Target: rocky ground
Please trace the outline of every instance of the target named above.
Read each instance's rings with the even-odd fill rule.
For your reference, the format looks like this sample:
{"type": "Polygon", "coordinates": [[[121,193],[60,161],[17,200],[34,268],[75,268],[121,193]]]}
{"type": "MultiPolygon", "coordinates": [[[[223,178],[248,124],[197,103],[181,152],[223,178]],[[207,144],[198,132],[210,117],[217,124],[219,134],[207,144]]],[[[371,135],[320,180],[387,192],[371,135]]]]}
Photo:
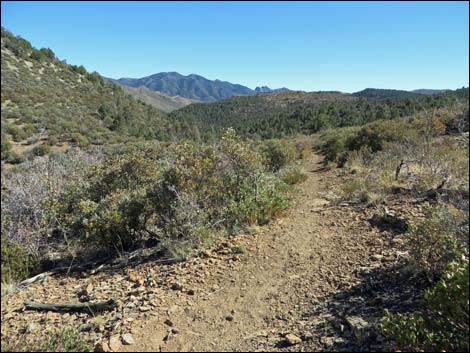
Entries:
{"type": "MultiPolygon", "coordinates": [[[[393,311],[405,311],[413,308],[419,300],[418,284],[401,269],[404,254],[400,249],[403,239],[403,230],[388,222],[381,222],[381,210],[374,207],[360,207],[343,204],[335,206],[328,201],[337,190],[342,180],[337,171],[322,169],[318,155],[305,161],[304,169],[309,178],[300,185],[291,208],[286,215],[266,226],[254,228],[249,234],[241,234],[225,241],[184,263],[164,264],[141,255],[127,263],[52,276],[3,298],[1,306],[1,339],[11,347],[19,347],[26,342],[41,341],[49,329],[69,326],[77,327],[85,338],[101,351],[306,351],[319,350],[370,351],[383,350],[386,343],[374,327],[386,309],[393,311]],[[59,313],[24,310],[23,300],[29,299],[42,303],[56,303],[105,300],[110,298],[117,299],[118,308],[110,312],[90,314],[59,313]]],[[[420,207],[399,203],[388,208],[403,220],[412,221],[421,217],[420,207]]]]}

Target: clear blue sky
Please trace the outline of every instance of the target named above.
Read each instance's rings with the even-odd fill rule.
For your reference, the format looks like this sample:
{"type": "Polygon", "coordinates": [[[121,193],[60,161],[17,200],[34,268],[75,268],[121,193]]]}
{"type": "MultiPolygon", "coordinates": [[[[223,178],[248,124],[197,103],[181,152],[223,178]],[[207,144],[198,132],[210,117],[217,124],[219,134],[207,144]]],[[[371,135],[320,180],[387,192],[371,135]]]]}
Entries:
{"type": "Polygon", "coordinates": [[[457,88],[468,85],[469,69],[469,6],[467,2],[276,2],[1,2],[1,21],[3,26],[30,41],[35,47],[50,47],[59,58],[73,64],[82,64],[90,71],[97,71],[107,77],[141,77],[160,72],[176,71],[182,74],[196,73],[211,79],[219,79],[245,85],[251,88],[260,85],[305,90],[339,90],[350,93],[368,87],[403,89],[432,88],[457,88]]]}

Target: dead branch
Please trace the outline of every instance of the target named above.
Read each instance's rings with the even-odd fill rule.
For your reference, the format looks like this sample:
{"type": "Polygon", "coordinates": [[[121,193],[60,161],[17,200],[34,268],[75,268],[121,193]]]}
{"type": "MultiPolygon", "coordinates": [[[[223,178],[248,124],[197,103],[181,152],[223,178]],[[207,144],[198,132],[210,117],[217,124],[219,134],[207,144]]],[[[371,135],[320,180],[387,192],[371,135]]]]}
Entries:
{"type": "Polygon", "coordinates": [[[117,307],[117,302],[113,299],[108,299],[110,300],[93,303],[92,302],[80,303],[75,303],[53,304],[42,304],[33,302],[29,300],[24,300],[25,309],[28,310],[51,311],[60,312],[86,312],[93,315],[100,312],[112,310],[117,307]]]}

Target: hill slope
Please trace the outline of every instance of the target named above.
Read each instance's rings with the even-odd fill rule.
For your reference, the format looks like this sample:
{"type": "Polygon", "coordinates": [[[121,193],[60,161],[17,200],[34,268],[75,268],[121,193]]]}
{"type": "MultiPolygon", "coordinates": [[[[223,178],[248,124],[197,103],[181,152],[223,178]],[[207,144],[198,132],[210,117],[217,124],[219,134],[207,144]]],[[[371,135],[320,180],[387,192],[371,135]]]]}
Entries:
{"type": "Polygon", "coordinates": [[[199,101],[186,98],[179,96],[170,96],[164,93],[153,91],[143,86],[139,87],[133,87],[121,85],[125,93],[130,95],[134,97],[135,99],[140,100],[154,107],[158,110],[165,114],[193,103],[197,103],[199,101]]]}
{"type": "Polygon", "coordinates": [[[310,134],[325,128],[360,125],[378,119],[390,119],[399,117],[408,116],[429,106],[443,106],[457,99],[468,97],[468,88],[431,96],[427,96],[404,91],[382,90],[366,90],[353,94],[346,94],[338,92],[316,92],[286,91],[270,93],[262,93],[252,96],[239,96],[208,104],[193,104],[175,111],[169,114],[170,118],[198,127],[203,137],[209,137],[228,127],[233,127],[242,135],[254,137],[269,138],[286,136],[298,133],[310,134]]]}
{"type": "Polygon", "coordinates": [[[431,95],[443,93],[451,90],[447,89],[417,89],[410,92],[412,92],[427,95],[431,95]]]}
{"type": "Polygon", "coordinates": [[[383,89],[367,88],[363,90],[352,94],[353,96],[374,99],[391,99],[395,100],[406,99],[421,98],[423,95],[419,92],[412,92],[403,90],[383,89]]]}
{"type": "Polygon", "coordinates": [[[116,85],[105,85],[99,73],[88,73],[85,68],[67,64],[56,58],[52,50],[43,48],[39,50],[32,47],[30,43],[2,28],[1,39],[1,102],[2,160],[7,158],[5,153],[9,143],[13,144],[13,151],[20,155],[38,147],[45,151],[34,150],[40,154],[49,149],[60,149],[69,143],[84,146],[91,144],[104,144],[132,140],[137,138],[156,139],[169,139],[169,129],[178,130],[170,125],[168,119],[155,109],[126,95],[122,88],[116,85]]]}

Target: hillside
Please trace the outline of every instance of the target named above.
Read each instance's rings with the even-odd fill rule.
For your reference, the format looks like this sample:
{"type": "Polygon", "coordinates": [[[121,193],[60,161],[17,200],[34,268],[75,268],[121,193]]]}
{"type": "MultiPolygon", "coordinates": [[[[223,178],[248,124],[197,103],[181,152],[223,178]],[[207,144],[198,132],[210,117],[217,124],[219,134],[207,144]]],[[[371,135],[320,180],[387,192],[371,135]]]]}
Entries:
{"type": "Polygon", "coordinates": [[[197,103],[199,101],[177,96],[170,96],[164,93],[153,91],[143,86],[137,87],[133,87],[121,85],[125,93],[131,95],[137,100],[141,100],[147,104],[151,105],[161,112],[165,114],[193,103],[197,103]]]}
{"type": "Polygon", "coordinates": [[[417,89],[410,92],[412,92],[427,95],[431,95],[443,93],[451,90],[447,89],[417,89]]]}
{"type": "Polygon", "coordinates": [[[1,41],[1,120],[2,142],[2,161],[18,162],[33,155],[42,155],[50,151],[67,149],[68,145],[77,145],[83,147],[90,145],[100,145],[135,140],[139,138],[150,139],[169,139],[171,131],[177,131],[159,111],[126,95],[123,89],[116,85],[105,85],[99,73],[88,73],[84,67],[71,65],[56,58],[52,50],[43,48],[39,50],[32,47],[28,41],[13,34],[2,28],[1,41]]]}
{"type": "Polygon", "coordinates": [[[239,134],[256,138],[268,138],[288,136],[299,133],[304,134],[310,134],[326,128],[350,126],[359,125],[379,119],[389,119],[411,115],[427,107],[436,106],[444,106],[455,100],[468,98],[468,88],[431,96],[427,96],[404,91],[367,89],[353,94],[346,94],[338,92],[318,92],[286,91],[270,93],[262,93],[252,96],[239,96],[208,104],[193,104],[175,111],[169,114],[170,118],[196,126],[204,137],[216,136],[220,130],[229,127],[234,127],[239,134]]]}
{"type": "Polygon", "coordinates": [[[403,90],[383,89],[367,88],[361,91],[353,93],[352,95],[358,97],[362,97],[372,99],[384,100],[386,99],[395,100],[419,98],[422,98],[422,94],[418,92],[412,92],[403,90]]]}

